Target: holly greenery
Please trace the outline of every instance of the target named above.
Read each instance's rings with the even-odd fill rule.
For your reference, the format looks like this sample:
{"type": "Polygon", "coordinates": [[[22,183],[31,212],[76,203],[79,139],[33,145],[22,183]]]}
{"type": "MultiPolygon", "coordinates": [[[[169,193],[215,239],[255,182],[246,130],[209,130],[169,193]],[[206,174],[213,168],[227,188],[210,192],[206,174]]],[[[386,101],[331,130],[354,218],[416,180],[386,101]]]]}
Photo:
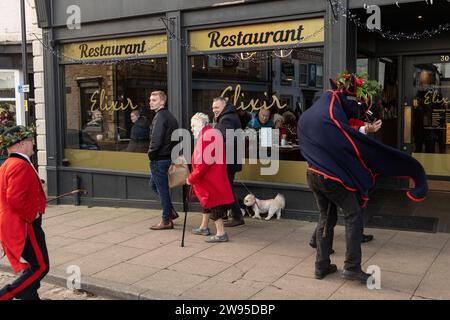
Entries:
{"type": "Polygon", "coordinates": [[[368,79],[368,73],[350,73],[347,71],[342,71],[337,77],[336,82],[338,89],[343,89],[347,90],[351,92],[355,92],[355,88],[353,87],[352,78],[354,78],[354,83],[356,87],[356,91],[355,95],[360,102],[368,103],[372,101],[373,97],[377,95],[381,90],[381,85],[377,81],[368,79]]]}
{"type": "Polygon", "coordinates": [[[32,127],[27,128],[23,127],[23,129],[15,132],[13,133],[9,133],[0,135],[0,147],[1,149],[5,149],[21,141],[34,136],[36,129],[33,125],[32,127]]]}

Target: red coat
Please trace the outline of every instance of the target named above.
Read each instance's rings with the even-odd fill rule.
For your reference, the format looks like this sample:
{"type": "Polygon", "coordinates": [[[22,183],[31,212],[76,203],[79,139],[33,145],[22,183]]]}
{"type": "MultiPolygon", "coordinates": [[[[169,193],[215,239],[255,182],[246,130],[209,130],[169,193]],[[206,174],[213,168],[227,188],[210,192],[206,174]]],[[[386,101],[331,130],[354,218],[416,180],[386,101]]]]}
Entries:
{"type": "Polygon", "coordinates": [[[24,248],[27,232],[27,224],[31,224],[36,218],[38,213],[44,213],[46,205],[46,197],[40,180],[36,172],[30,163],[16,155],[12,155],[0,168],[0,240],[4,251],[15,273],[29,267],[28,264],[19,262],[24,248]]]}
{"type": "Polygon", "coordinates": [[[192,157],[192,172],[188,178],[189,182],[193,187],[196,196],[199,200],[203,208],[208,209],[221,205],[230,204],[234,202],[234,196],[228,178],[226,161],[223,138],[220,132],[207,125],[202,130],[201,135],[195,147],[192,157]]]}

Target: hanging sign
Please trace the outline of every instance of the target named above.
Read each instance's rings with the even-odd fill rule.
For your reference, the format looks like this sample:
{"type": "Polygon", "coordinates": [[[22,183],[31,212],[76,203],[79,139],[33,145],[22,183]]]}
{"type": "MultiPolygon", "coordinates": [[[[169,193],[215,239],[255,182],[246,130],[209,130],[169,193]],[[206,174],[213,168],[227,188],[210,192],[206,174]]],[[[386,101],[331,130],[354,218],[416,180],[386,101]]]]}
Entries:
{"type": "Polygon", "coordinates": [[[27,93],[31,90],[30,89],[29,85],[19,85],[18,88],[19,93],[27,93]]]}
{"type": "Polygon", "coordinates": [[[200,52],[211,51],[218,51],[234,49],[252,49],[268,47],[279,47],[299,44],[316,43],[320,43],[324,41],[324,18],[315,18],[311,19],[297,20],[290,21],[248,25],[246,26],[230,27],[193,31],[189,33],[191,52],[202,51],[200,52]]]}

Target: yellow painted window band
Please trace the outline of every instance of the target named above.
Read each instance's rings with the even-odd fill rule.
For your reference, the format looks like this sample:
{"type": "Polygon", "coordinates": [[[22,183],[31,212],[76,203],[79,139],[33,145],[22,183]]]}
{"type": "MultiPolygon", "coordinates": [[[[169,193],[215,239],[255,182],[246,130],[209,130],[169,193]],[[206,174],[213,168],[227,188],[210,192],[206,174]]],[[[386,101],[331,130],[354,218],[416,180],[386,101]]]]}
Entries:
{"type": "MultiPolygon", "coordinates": [[[[125,172],[146,173],[150,173],[148,156],[144,153],[134,153],[126,152],[104,151],[83,150],[75,149],[65,149],[65,157],[68,161],[68,166],[73,167],[108,170],[125,172]]],[[[261,175],[261,167],[268,167],[260,164],[243,164],[243,170],[235,176],[239,180],[246,180],[278,183],[301,184],[307,184],[306,179],[307,163],[302,161],[283,161],[277,163],[279,169],[277,174],[273,175],[261,175]]]]}

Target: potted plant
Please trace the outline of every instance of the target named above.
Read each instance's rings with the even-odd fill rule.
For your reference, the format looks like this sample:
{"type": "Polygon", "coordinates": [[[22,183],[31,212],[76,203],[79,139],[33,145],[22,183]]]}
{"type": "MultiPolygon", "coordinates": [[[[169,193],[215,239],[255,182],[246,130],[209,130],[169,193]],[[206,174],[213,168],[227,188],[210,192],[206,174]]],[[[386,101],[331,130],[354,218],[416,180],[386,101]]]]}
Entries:
{"type": "MultiPolygon", "coordinates": [[[[12,127],[16,125],[15,114],[15,108],[14,106],[4,102],[0,102],[0,135],[5,131],[12,127]]],[[[0,166],[1,166],[8,156],[7,151],[4,149],[0,149],[0,166]]]]}

